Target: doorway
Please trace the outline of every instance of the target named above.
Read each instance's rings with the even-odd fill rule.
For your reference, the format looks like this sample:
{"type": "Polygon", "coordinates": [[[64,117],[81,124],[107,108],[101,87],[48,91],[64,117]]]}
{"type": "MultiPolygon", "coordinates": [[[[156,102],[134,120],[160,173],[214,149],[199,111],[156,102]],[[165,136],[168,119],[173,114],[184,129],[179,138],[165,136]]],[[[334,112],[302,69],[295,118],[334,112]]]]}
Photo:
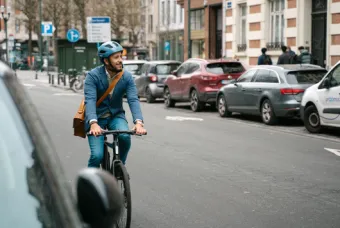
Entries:
{"type": "Polygon", "coordinates": [[[327,38],[326,40],[327,34],[327,0],[312,0],[312,43],[311,52],[313,59],[313,64],[318,65],[322,67],[326,67],[326,46],[327,38]]]}

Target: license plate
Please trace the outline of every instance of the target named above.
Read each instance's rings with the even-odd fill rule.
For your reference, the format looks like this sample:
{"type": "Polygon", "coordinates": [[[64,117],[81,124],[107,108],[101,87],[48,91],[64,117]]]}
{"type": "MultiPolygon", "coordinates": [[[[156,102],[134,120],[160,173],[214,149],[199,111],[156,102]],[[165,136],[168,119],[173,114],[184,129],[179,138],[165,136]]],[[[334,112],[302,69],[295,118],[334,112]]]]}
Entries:
{"type": "Polygon", "coordinates": [[[229,82],[229,80],[222,80],[221,83],[224,84],[228,84],[229,82]]]}

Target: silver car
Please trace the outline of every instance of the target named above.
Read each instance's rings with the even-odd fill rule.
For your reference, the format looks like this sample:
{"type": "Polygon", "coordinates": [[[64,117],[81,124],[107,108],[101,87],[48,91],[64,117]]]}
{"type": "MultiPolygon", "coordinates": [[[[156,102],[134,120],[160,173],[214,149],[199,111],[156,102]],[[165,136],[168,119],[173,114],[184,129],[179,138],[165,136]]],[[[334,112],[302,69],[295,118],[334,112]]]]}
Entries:
{"type": "Polygon", "coordinates": [[[300,105],[304,91],[309,87],[320,81],[327,72],[327,70],[318,66],[307,64],[302,64],[298,65],[282,65],[274,66],[264,65],[253,67],[240,76],[237,80],[232,81],[220,89],[217,95],[217,107],[221,117],[229,117],[234,112],[253,115],[260,115],[265,124],[272,125],[277,122],[278,117],[294,117],[299,115],[300,105]]]}
{"type": "Polygon", "coordinates": [[[169,60],[169,61],[164,60],[162,61],[151,61],[144,64],[141,71],[141,76],[135,79],[135,81],[138,92],[139,97],[145,97],[148,103],[152,103],[158,98],[163,98],[164,82],[168,76],[171,76],[171,72],[175,70],[180,66],[181,62],[177,61],[173,61],[169,60]]]}
{"type": "Polygon", "coordinates": [[[123,62],[124,70],[130,72],[135,80],[137,78],[141,75],[141,71],[142,67],[147,61],[143,60],[124,60],[123,62]]]}

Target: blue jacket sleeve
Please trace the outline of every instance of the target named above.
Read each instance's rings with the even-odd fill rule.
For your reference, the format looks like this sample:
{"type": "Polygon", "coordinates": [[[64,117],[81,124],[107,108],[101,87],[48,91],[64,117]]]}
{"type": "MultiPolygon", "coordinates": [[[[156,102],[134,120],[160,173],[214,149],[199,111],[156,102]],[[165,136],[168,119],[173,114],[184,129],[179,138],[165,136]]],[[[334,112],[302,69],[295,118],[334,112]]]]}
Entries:
{"type": "Polygon", "coordinates": [[[134,82],[131,74],[127,74],[128,76],[127,88],[126,91],[127,99],[132,115],[134,124],[137,119],[144,121],[143,118],[141,110],[140,103],[138,97],[137,89],[134,82]]]}
{"type": "Polygon", "coordinates": [[[97,95],[96,83],[93,77],[90,73],[88,73],[85,79],[84,89],[85,105],[85,118],[87,122],[93,119],[97,119],[96,109],[97,95]]]}

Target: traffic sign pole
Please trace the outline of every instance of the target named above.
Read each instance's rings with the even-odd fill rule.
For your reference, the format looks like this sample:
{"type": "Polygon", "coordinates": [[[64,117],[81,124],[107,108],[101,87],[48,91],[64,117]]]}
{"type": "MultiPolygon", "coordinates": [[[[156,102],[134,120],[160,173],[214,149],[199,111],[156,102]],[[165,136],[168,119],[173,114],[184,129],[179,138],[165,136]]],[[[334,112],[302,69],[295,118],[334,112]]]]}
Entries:
{"type": "MultiPolygon", "coordinates": [[[[43,64],[42,57],[42,45],[43,47],[42,40],[42,30],[41,32],[39,41],[40,43],[40,71],[42,71],[42,62],[43,64]]],[[[40,24],[40,28],[41,30],[42,20],[42,0],[39,0],[39,12],[40,24]]],[[[38,75],[36,72],[36,79],[38,79],[38,75]]]]}
{"type": "Polygon", "coordinates": [[[79,34],[78,30],[74,29],[69,29],[67,33],[67,37],[68,41],[72,43],[73,55],[72,71],[74,71],[75,65],[75,50],[74,46],[75,42],[77,42],[78,41],[80,37],[80,32],[79,34]]]}

